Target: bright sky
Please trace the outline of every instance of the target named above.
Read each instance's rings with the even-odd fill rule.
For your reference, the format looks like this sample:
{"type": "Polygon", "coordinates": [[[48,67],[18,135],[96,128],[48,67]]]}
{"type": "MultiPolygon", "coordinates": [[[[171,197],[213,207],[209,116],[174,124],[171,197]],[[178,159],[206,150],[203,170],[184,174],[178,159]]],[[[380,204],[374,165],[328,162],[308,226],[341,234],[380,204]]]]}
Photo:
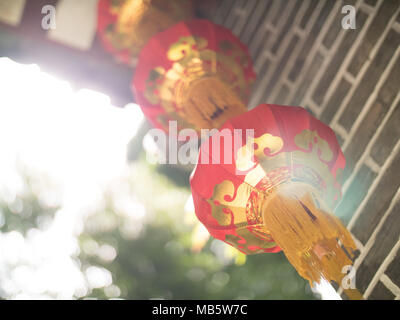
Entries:
{"type": "MultiPolygon", "coordinates": [[[[68,83],[42,72],[37,65],[22,65],[14,62],[7,58],[0,58],[0,197],[10,202],[15,198],[22,185],[17,169],[17,163],[21,164],[36,176],[51,178],[36,187],[40,198],[48,204],[61,204],[62,208],[57,212],[55,220],[51,227],[44,233],[34,229],[24,238],[19,232],[0,233],[0,295],[10,298],[21,299],[59,298],[70,299],[76,296],[84,296],[89,288],[100,287],[109,287],[110,297],[118,295],[118,288],[111,286],[111,274],[106,270],[90,266],[83,275],[73,257],[80,253],[76,235],[82,222],[82,214],[96,207],[101,201],[103,191],[111,182],[127,175],[126,152],[127,143],[134,135],[143,119],[143,115],[139,107],[133,104],[120,108],[111,105],[109,97],[97,92],[86,90],[73,91],[68,83]]],[[[340,298],[329,284],[324,283],[318,287],[324,299],[336,299],[340,298]]],[[[121,197],[121,204],[129,207],[140,206],[132,197],[121,197]]],[[[115,255],[111,248],[98,248],[105,257],[115,255]]],[[[131,211],[144,213],[144,209],[131,211]]]]}

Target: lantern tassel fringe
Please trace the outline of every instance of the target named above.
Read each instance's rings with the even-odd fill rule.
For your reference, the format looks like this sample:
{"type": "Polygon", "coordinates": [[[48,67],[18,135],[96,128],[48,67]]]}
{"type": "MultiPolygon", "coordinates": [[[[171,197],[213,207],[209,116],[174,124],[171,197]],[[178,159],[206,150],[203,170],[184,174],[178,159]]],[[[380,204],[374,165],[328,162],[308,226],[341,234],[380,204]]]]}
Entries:
{"type": "MultiPolygon", "coordinates": [[[[266,204],[263,211],[264,223],[274,240],[282,249],[289,261],[303,278],[308,279],[312,287],[314,282],[320,283],[321,277],[329,281],[335,281],[339,286],[346,275],[344,267],[352,264],[351,258],[356,247],[351,235],[338,218],[323,210],[316,205],[320,201],[315,201],[310,193],[301,188],[293,188],[282,192],[277,191],[266,204]]],[[[343,289],[350,299],[362,299],[362,295],[355,289],[343,289]]]]}
{"type": "Polygon", "coordinates": [[[241,114],[247,111],[246,107],[242,101],[235,92],[217,77],[211,76],[206,76],[189,81],[176,91],[176,100],[178,105],[189,120],[199,127],[206,129],[219,128],[226,120],[241,114]]]}

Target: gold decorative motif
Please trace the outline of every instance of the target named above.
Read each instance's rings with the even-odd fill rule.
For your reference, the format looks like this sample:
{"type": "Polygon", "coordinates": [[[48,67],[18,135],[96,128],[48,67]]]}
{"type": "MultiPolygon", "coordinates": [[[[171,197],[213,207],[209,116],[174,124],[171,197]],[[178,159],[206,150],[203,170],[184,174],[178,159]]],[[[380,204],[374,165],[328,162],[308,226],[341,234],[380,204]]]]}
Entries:
{"type": "Polygon", "coordinates": [[[252,158],[253,158],[253,153],[259,160],[267,156],[265,153],[267,151],[269,156],[273,155],[280,151],[283,147],[283,142],[282,138],[266,133],[261,136],[257,138],[254,138],[254,146],[250,146],[250,142],[240,148],[237,153],[236,162],[236,168],[242,171],[246,171],[250,169],[256,165],[252,158]],[[251,151],[254,150],[254,152],[251,151]]]}
{"type": "Polygon", "coordinates": [[[263,250],[276,246],[266,229],[262,221],[262,214],[260,210],[254,211],[254,207],[249,207],[249,201],[251,194],[258,191],[245,183],[240,184],[236,190],[233,183],[229,180],[226,180],[216,185],[212,197],[206,201],[211,205],[211,214],[217,221],[219,226],[227,227],[230,226],[235,229],[236,235],[226,235],[225,241],[239,248],[244,252],[248,254],[253,254],[263,252],[263,250]]]}
{"type": "Polygon", "coordinates": [[[323,161],[328,162],[332,160],[333,154],[329,146],[328,142],[324,140],[318,135],[317,131],[313,131],[306,129],[299,134],[295,136],[295,142],[298,147],[307,151],[315,152],[323,161]]]}
{"type": "MultiPolygon", "coordinates": [[[[201,55],[202,50],[203,57],[208,54],[209,55],[211,52],[206,50],[208,44],[206,39],[200,37],[194,36],[188,36],[186,37],[182,37],[175,43],[170,46],[167,52],[167,58],[172,61],[179,61],[181,65],[186,66],[190,65],[192,63],[192,59],[199,59],[201,55]]],[[[208,56],[208,61],[212,57],[208,56]]],[[[194,61],[197,62],[202,62],[200,61],[194,61]]]]}
{"type": "Polygon", "coordinates": [[[226,180],[215,186],[213,196],[208,201],[212,208],[212,216],[217,220],[219,225],[224,226],[232,225],[239,226],[244,224],[242,223],[247,223],[246,214],[246,204],[251,191],[250,186],[243,184],[241,184],[236,191],[234,185],[230,180],[226,180]]]}
{"type": "Polygon", "coordinates": [[[237,235],[228,234],[225,238],[225,241],[237,248],[246,254],[255,254],[264,252],[264,249],[274,248],[276,244],[268,233],[263,225],[256,225],[258,226],[244,227],[240,228],[236,230],[237,235]]]}
{"type": "Polygon", "coordinates": [[[283,146],[283,142],[282,138],[266,133],[259,137],[254,139],[254,149],[253,154],[250,143],[246,144],[237,151],[236,158],[236,168],[241,171],[251,170],[246,174],[245,181],[254,187],[263,179],[268,179],[270,187],[286,179],[296,179],[302,181],[306,181],[319,190],[330,207],[333,207],[340,197],[340,191],[335,184],[335,180],[327,163],[333,159],[333,153],[327,141],[323,140],[316,131],[304,130],[301,133],[295,136],[295,142],[298,147],[307,151],[296,150],[289,152],[281,152],[283,146]],[[277,168],[286,168],[287,171],[278,170],[278,175],[271,175],[277,168]]]}

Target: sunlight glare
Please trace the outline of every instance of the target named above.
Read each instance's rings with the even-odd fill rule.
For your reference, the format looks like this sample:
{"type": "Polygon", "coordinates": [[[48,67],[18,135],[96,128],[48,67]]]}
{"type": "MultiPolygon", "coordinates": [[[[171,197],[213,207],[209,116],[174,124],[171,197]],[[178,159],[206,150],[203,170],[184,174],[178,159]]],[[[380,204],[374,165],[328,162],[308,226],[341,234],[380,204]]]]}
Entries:
{"type": "MultiPolygon", "coordinates": [[[[18,232],[0,233],[0,278],[5,280],[0,285],[0,293],[4,292],[6,298],[23,299],[61,298],[70,299],[77,295],[85,295],[88,289],[101,286],[109,286],[111,282],[111,275],[96,269],[88,269],[84,275],[74,259],[79,253],[79,245],[77,241],[76,227],[82,219],[84,212],[96,207],[102,200],[104,190],[113,181],[125,175],[127,170],[126,154],[127,144],[135,134],[143,119],[143,114],[137,105],[129,104],[123,108],[112,107],[109,96],[85,88],[75,92],[69,83],[42,72],[37,65],[21,65],[7,58],[0,58],[0,86],[2,90],[0,108],[0,146],[2,154],[0,158],[0,198],[7,203],[12,203],[25,184],[21,179],[21,168],[41,179],[32,186],[37,189],[38,196],[48,202],[61,206],[51,226],[45,231],[30,229],[25,238],[18,232]]],[[[98,249],[101,257],[107,260],[113,260],[117,254],[114,248],[102,246],[98,249]]],[[[144,214],[144,209],[132,200],[130,204],[140,216],[144,214]]],[[[115,289],[109,295],[115,295],[115,289]]]]}

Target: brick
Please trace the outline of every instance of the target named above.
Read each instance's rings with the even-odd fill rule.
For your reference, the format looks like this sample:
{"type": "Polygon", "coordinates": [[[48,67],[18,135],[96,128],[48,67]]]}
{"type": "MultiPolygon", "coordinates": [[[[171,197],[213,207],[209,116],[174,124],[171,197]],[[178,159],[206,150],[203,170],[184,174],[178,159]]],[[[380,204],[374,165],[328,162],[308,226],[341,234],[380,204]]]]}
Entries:
{"type": "Polygon", "coordinates": [[[235,10],[236,8],[236,2],[240,1],[238,0],[233,0],[235,1],[230,1],[230,5],[228,9],[227,11],[226,9],[226,14],[224,19],[222,23],[225,27],[230,28],[231,23],[237,20],[236,17],[235,10]],[[231,18],[235,17],[234,19],[231,18]],[[235,3],[232,3],[233,2],[235,3]]]}
{"type": "MultiPolygon", "coordinates": [[[[373,245],[359,267],[356,274],[357,283],[357,287],[364,293],[382,263],[398,240],[400,231],[400,203],[399,201],[390,213],[378,234],[373,245]]],[[[374,228],[376,227],[376,223],[374,223],[370,220],[363,220],[374,228]]],[[[379,202],[379,199],[375,200],[379,202]]]]}
{"type": "Polygon", "coordinates": [[[311,65],[309,67],[305,72],[305,74],[300,84],[300,85],[296,91],[293,98],[292,104],[296,105],[300,104],[306,93],[308,89],[310,84],[313,80],[318,71],[319,71],[324,60],[324,56],[318,52],[317,52],[315,56],[312,61],[311,65]]]}
{"type": "Polygon", "coordinates": [[[305,104],[304,109],[308,110],[306,111],[309,112],[312,116],[316,117],[316,115],[315,114],[309,106],[310,105],[306,105],[305,104]]]}
{"type": "Polygon", "coordinates": [[[271,60],[267,59],[266,59],[260,71],[256,70],[257,72],[257,78],[254,84],[254,86],[255,90],[253,91],[260,90],[262,90],[262,88],[259,88],[260,83],[262,80],[264,76],[272,64],[271,60]]]}
{"type": "Polygon", "coordinates": [[[283,12],[286,8],[288,1],[279,1],[279,7],[277,13],[273,16],[271,22],[273,23],[271,24],[275,26],[277,25],[279,21],[281,16],[282,16],[283,12]]]}
{"type": "MultiPolygon", "coordinates": [[[[378,93],[377,99],[374,102],[369,111],[363,120],[363,124],[358,128],[348,149],[348,170],[352,170],[356,162],[363,152],[369,141],[373,136],[381,123],[382,120],[391,106],[400,87],[400,82],[396,79],[400,79],[400,63],[399,60],[391,71],[388,77],[378,93]]],[[[396,125],[398,122],[396,117],[392,117],[390,126],[387,124],[379,143],[375,146],[381,146],[381,148],[375,148],[374,154],[382,150],[387,151],[381,155],[378,154],[381,161],[379,162],[382,166],[384,160],[382,157],[385,153],[387,157],[389,153],[387,149],[391,149],[397,141],[390,133],[395,133],[397,128],[396,125]],[[388,141],[384,140],[387,135],[389,135],[388,141]]]]}
{"type": "Polygon", "coordinates": [[[346,149],[345,153],[346,161],[347,161],[344,176],[347,177],[351,172],[354,168],[357,162],[364,152],[368,144],[376,132],[388,110],[389,110],[389,106],[379,101],[375,101],[367,114],[364,118],[362,124],[358,128],[355,133],[349,145],[346,149]]]}
{"type": "Polygon", "coordinates": [[[396,63],[393,66],[385,83],[383,87],[378,94],[378,99],[379,99],[385,103],[390,104],[392,103],[400,90],[400,59],[397,59],[396,63]]]}
{"type": "Polygon", "coordinates": [[[342,29],[341,24],[341,20],[343,16],[339,10],[331,23],[330,27],[327,32],[322,41],[322,44],[328,49],[330,49],[334,43],[339,33],[342,29]]]}
{"type": "Polygon", "coordinates": [[[242,37],[246,36],[247,32],[248,32],[247,27],[250,25],[254,25],[255,21],[252,20],[252,16],[254,15],[258,3],[255,1],[247,1],[244,7],[245,12],[246,10],[246,15],[241,19],[243,20],[239,25],[241,26],[235,26],[235,30],[239,33],[239,38],[245,43],[242,37]]]}
{"type": "Polygon", "coordinates": [[[378,164],[382,166],[389,155],[392,151],[395,145],[400,139],[400,101],[396,107],[388,122],[385,126],[371,150],[371,156],[378,164]]]}
{"type": "Polygon", "coordinates": [[[398,286],[400,287],[400,251],[397,251],[397,253],[394,259],[388,267],[385,273],[391,280],[394,283],[398,286]]]}
{"type": "Polygon", "coordinates": [[[311,0],[309,5],[302,18],[299,24],[299,26],[303,29],[306,27],[309,20],[311,16],[318,4],[318,0],[311,0]]]}
{"type": "Polygon", "coordinates": [[[276,98],[276,104],[285,105],[285,102],[290,91],[290,90],[286,84],[282,85],[276,98]]]}
{"type": "MultiPolygon", "coordinates": [[[[353,234],[364,244],[367,242],[382,217],[388,208],[392,200],[400,185],[400,153],[398,153],[389,167],[383,175],[374,193],[368,201],[352,230],[353,234]]],[[[400,227],[400,222],[399,203],[397,203],[391,215],[392,217],[392,222],[389,218],[389,222],[394,223],[397,221],[397,227],[400,227]]],[[[381,235],[384,237],[390,234],[389,233],[381,235]]],[[[398,239],[399,232],[396,235],[398,239]]]]}
{"type": "Polygon", "coordinates": [[[257,30],[259,30],[262,23],[272,3],[271,1],[260,1],[255,8],[253,13],[249,18],[249,20],[245,28],[244,27],[243,35],[241,35],[241,39],[245,44],[249,44],[257,33],[257,30]]]}
{"type": "Polygon", "coordinates": [[[362,42],[358,48],[349,66],[348,70],[352,75],[356,76],[365,62],[367,61],[370,55],[371,51],[384,31],[387,25],[387,23],[394,14],[400,3],[398,0],[385,0],[382,4],[378,10],[373,20],[369,26],[367,31],[362,42]]]}
{"type": "Polygon", "coordinates": [[[365,3],[373,7],[376,5],[377,1],[378,0],[364,0],[365,3]]]}
{"type": "Polygon", "coordinates": [[[353,253],[353,262],[359,257],[361,253],[359,249],[356,249],[353,253]]]}
{"type": "Polygon", "coordinates": [[[286,22],[280,31],[273,46],[272,45],[271,52],[275,54],[276,54],[282,42],[282,40],[288,32],[292,26],[293,25],[293,21],[295,18],[302,3],[301,1],[297,1],[294,6],[291,13],[288,18],[286,22]]]}
{"type": "Polygon", "coordinates": [[[272,37],[270,32],[267,32],[267,25],[271,25],[271,22],[278,13],[277,12],[279,9],[279,2],[275,1],[270,1],[271,5],[264,16],[262,18],[262,22],[259,26],[257,31],[255,33],[254,37],[251,41],[249,47],[254,61],[257,61],[260,54],[265,50],[269,50],[271,46],[270,42],[272,41],[272,37]]]}
{"type": "Polygon", "coordinates": [[[235,0],[233,4],[232,5],[230,12],[226,19],[224,23],[225,27],[232,30],[234,26],[238,20],[238,10],[240,10],[243,6],[245,2],[242,0],[235,0]]]}
{"type": "Polygon", "coordinates": [[[338,133],[335,133],[336,135],[337,140],[340,146],[342,147],[345,141],[338,133]]]}
{"type": "Polygon", "coordinates": [[[335,213],[339,218],[347,224],[362,201],[365,197],[372,182],[376,177],[378,175],[365,165],[363,165],[356,175],[354,179],[351,183],[347,191],[344,195],[342,200],[338,207],[336,208],[335,213]]]}
{"type": "Polygon", "coordinates": [[[233,29],[232,27],[232,32],[240,38],[240,36],[242,33],[246,24],[248,23],[250,14],[251,14],[257,2],[253,1],[244,1],[246,2],[242,2],[241,6],[241,10],[242,12],[239,16],[238,14],[237,22],[236,20],[233,29]]]}
{"type": "MultiPolygon", "coordinates": [[[[346,151],[347,166],[346,168],[345,177],[352,170],[378,128],[380,126],[383,119],[389,110],[394,100],[397,93],[400,89],[400,81],[396,80],[400,78],[400,62],[399,64],[399,68],[393,68],[390,74],[379,91],[376,99],[360,125],[356,131],[350,144],[346,151]]],[[[397,126],[400,118],[391,117],[390,124],[386,126],[384,131],[381,135],[373,150],[375,156],[381,161],[377,162],[382,165],[384,161],[397,141],[396,136],[396,132],[400,130],[397,126]],[[385,153],[380,154],[381,151],[385,153]],[[389,140],[383,140],[387,138],[389,140]]]]}
{"type": "Polygon", "coordinates": [[[358,116],[370,95],[373,91],[383,71],[386,67],[400,44],[400,34],[395,33],[392,29],[387,36],[364,76],[355,91],[339,121],[342,126],[349,131],[350,131],[352,125],[358,116]]]}
{"type": "Polygon", "coordinates": [[[378,282],[371,293],[368,298],[370,300],[393,300],[395,299],[395,295],[380,281],[378,281],[378,282]]]}
{"type": "Polygon", "coordinates": [[[333,80],[336,75],[338,70],[343,62],[348,53],[348,52],[353,45],[357,37],[363,28],[363,27],[368,16],[360,10],[357,15],[357,27],[354,31],[353,29],[345,30],[345,35],[343,39],[331,61],[326,69],[314,94],[313,99],[316,103],[320,104],[324,101],[324,97],[333,80]]]}
{"type": "Polygon", "coordinates": [[[342,78],[339,83],[334,92],[328,101],[321,115],[321,120],[326,123],[329,124],[329,123],[333,118],[335,114],[338,110],[342,102],[351,88],[351,84],[346,80],[342,78]]]}
{"type": "Polygon", "coordinates": [[[229,0],[222,0],[216,12],[214,19],[215,22],[219,24],[223,24],[223,22],[225,19],[229,14],[231,7],[232,2],[229,0]]]}
{"type": "Polygon", "coordinates": [[[270,40],[272,35],[270,31],[268,30],[267,32],[266,30],[264,36],[260,42],[256,44],[249,48],[250,49],[250,53],[254,59],[253,61],[257,61],[258,60],[260,55],[266,48],[270,40]]]}
{"type": "Polygon", "coordinates": [[[305,61],[308,57],[311,49],[321,29],[330,13],[334,3],[333,1],[326,1],[311,29],[295,62],[294,66],[289,74],[289,78],[291,81],[295,81],[304,65],[305,61]]]}
{"type": "Polygon", "coordinates": [[[281,75],[286,65],[296,46],[299,41],[299,37],[296,35],[294,35],[291,40],[284,53],[279,63],[279,64],[271,78],[269,83],[265,89],[265,94],[263,98],[264,102],[266,100],[272,91],[281,75]]]}
{"type": "MultiPolygon", "coordinates": [[[[342,27],[341,22],[344,16],[341,12],[341,6],[340,8],[336,14],[322,42],[325,47],[329,49],[330,48],[331,48],[339,33],[342,29],[342,27]]],[[[355,4],[355,0],[348,0],[343,2],[343,6],[346,5],[353,5],[355,4]]]]}

